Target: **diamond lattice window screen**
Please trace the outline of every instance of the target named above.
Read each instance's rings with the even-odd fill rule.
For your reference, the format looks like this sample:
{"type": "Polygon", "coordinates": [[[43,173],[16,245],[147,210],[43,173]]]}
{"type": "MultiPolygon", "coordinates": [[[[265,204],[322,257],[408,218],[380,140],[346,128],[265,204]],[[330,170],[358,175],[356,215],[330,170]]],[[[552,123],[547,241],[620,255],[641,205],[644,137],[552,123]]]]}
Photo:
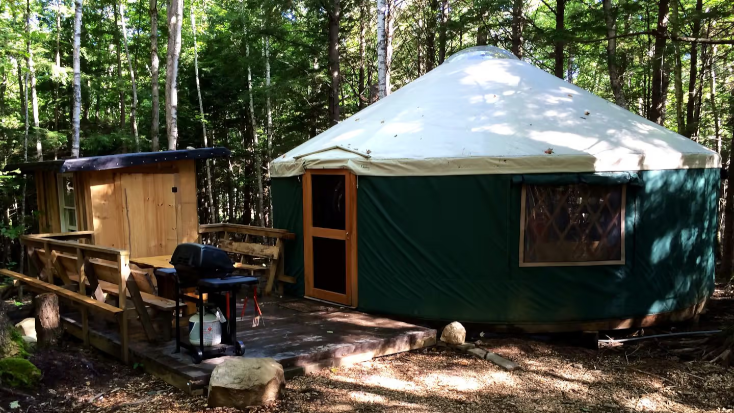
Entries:
{"type": "Polygon", "coordinates": [[[626,189],[624,185],[612,186],[604,186],[581,184],[558,186],[536,185],[524,185],[522,192],[522,208],[520,258],[520,266],[603,265],[624,264],[624,224],[626,189]]]}

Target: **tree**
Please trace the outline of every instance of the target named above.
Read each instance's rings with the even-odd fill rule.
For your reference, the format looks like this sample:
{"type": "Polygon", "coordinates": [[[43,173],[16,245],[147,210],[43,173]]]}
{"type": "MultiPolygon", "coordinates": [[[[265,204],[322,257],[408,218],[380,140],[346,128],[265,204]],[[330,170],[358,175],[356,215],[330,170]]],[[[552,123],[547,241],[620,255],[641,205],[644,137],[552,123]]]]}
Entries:
{"type": "Polygon", "coordinates": [[[183,0],[170,0],[168,8],[168,32],[169,32],[166,71],[166,88],[165,92],[166,106],[166,124],[169,150],[176,150],[178,139],[178,126],[177,122],[178,114],[178,93],[177,84],[179,60],[181,45],[181,33],[183,13],[183,0]]]}
{"type": "Polygon", "coordinates": [[[340,0],[332,0],[332,6],[329,12],[329,37],[328,60],[329,71],[331,82],[329,97],[329,120],[331,125],[337,124],[340,119],[340,70],[339,43],[339,32],[341,15],[340,0]]]}
{"type": "Polygon", "coordinates": [[[43,160],[43,151],[41,139],[39,132],[40,125],[39,122],[39,114],[37,93],[36,86],[36,77],[33,56],[33,51],[31,45],[32,28],[30,23],[32,18],[31,13],[30,0],[26,0],[26,44],[27,48],[26,55],[27,68],[30,79],[31,97],[33,117],[34,134],[36,138],[36,158],[39,162],[43,160]]]}
{"type": "Polygon", "coordinates": [[[135,148],[136,152],[140,152],[140,144],[137,125],[137,111],[138,99],[134,68],[132,59],[128,49],[128,45],[125,20],[124,7],[125,0],[121,0],[120,7],[119,7],[121,23],[122,35],[126,58],[128,61],[131,81],[132,95],[133,99],[131,109],[131,115],[130,119],[132,127],[135,143],[135,148]]]}
{"type": "Polygon", "coordinates": [[[378,91],[379,100],[387,96],[387,87],[386,83],[387,69],[386,53],[385,18],[385,8],[386,10],[385,0],[377,0],[377,41],[378,91]]]}
{"type": "Polygon", "coordinates": [[[664,119],[664,115],[669,79],[664,65],[669,13],[669,0],[659,0],[658,5],[658,9],[657,28],[655,34],[655,42],[652,60],[651,104],[648,113],[648,119],[663,126],[664,119]]]}
{"type": "Polygon", "coordinates": [[[151,26],[150,31],[151,64],[150,68],[151,74],[151,125],[150,132],[152,151],[159,151],[159,87],[158,81],[159,73],[158,42],[158,29],[157,25],[158,19],[158,15],[157,0],[149,0],[149,13],[151,26]]]}
{"type": "Polygon", "coordinates": [[[523,39],[522,35],[523,31],[523,0],[513,0],[512,23],[512,53],[520,59],[522,59],[522,45],[523,39]]]}
{"type": "Polygon", "coordinates": [[[81,33],[82,27],[82,0],[74,0],[75,6],[75,14],[73,40],[73,98],[72,121],[72,143],[71,156],[77,158],[80,156],[80,121],[81,99],[81,81],[80,58],[81,33]]]}
{"type": "Polygon", "coordinates": [[[603,0],[603,7],[607,33],[608,40],[606,49],[607,53],[607,63],[611,89],[614,96],[615,102],[618,106],[627,109],[627,103],[622,90],[622,75],[617,64],[616,45],[616,38],[617,34],[616,23],[616,19],[612,10],[612,0],[603,0]]]}
{"type": "MultiPolygon", "coordinates": [[[[252,74],[249,62],[250,51],[249,42],[246,41],[246,57],[248,58],[247,71],[247,83],[249,102],[249,109],[250,125],[252,137],[255,156],[255,164],[257,184],[257,192],[256,197],[257,201],[256,218],[256,223],[259,225],[264,225],[263,212],[263,190],[262,167],[261,153],[258,138],[253,96],[252,74]]],[[[247,38],[246,30],[245,32],[245,38],[247,38]]]]}
{"type": "MultiPolygon", "coordinates": [[[[696,103],[699,97],[698,89],[696,84],[698,80],[698,41],[691,42],[690,57],[690,66],[688,92],[688,98],[686,114],[686,123],[685,136],[691,138],[697,133],[699,120],[695,115],[696,103]]],[[[701,30],[701,14],[703,11],[703,4],[702,0],[696,0],[696,4],[693,18],[692,37],[699,38],[701,30]]]]}
{"type": "MultiPolygon", "coordinates": [[[[196,85],[201,121],[203,141],[203,146],[208,148],[207,136],[206,121],[201,92],[198,63],[198,53],[196,20],[195,17],[196,13],[193,5],[190,12],[190,17],[193,37],[194,51],[194,67],[195,71],[196,85]]],[[[206,162],[207,194],[210,211],[209,223],[213,223],[216,216],[214,205],[211,172],[211,159],[207,159],[206,162]]]]}
{"type": "Polygon", "coordinates": [[[557,0],[555,13],[556,29],[554,44],[554,57],[555,61],[554,72],[555,76],[564,79],[565,66],[564,63],[564,49],[565,41],[564,43],[565,31],[565,14],[566,0],[557,0]]]}

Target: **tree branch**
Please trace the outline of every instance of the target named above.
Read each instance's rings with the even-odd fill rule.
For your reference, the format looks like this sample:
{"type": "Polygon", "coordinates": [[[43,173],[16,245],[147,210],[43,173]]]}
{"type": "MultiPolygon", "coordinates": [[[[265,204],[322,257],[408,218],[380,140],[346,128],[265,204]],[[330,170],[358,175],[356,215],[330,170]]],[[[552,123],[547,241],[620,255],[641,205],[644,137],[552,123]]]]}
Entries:
{"type": "MultiPolygon", "coordinates": [[[[701,38],[696,38],[683,36],[669,35],[666,37],[674,41],[695,43],[712,44],[734,44],[734,39],[723,39],[701,38]]],[[[657,31],[642,31],[640,32],[636,32],[624,34],[620,34],[615,36],[596,39],[574,39],[573,42],[580,43],[592,43],[606,41],[613,39],[638,36],[643,35],[650,35],[657,36],[657,31]]]]}
{"type": "Polygon", "coordinates": [[[550,11],[557,15],[557,13],[555,9],[551,6],[544,0],[541,0],[541,1],[544,5],[550,9],[550,11]]]}

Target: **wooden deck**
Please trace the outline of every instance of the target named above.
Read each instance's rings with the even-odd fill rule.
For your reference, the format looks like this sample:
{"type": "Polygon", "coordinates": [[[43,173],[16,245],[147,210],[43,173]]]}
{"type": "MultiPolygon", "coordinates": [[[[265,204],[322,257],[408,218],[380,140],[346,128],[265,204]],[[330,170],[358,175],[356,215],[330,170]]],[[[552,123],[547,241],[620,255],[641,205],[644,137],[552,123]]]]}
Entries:
{"type": "MultiPolygon", "coordinates": [[[[375,357],[417,349],[433,345],[436,341],[436,330],[363,313],[337,306],[288,297],[280,299],[272,297],[264,299],[260,304],[264,315],[265,326],[252,327],[253,308],[250,299],[245,318],[237,324],[237,337],[245,343],[246,348],[245,357],[272,357],[283,365],[287,378],[308,373],[325,367],[342,366],[371,359],[375,357]]],[[[137,321],[131,319],[130,361],[142,367],[149,373],[191,394],[200,394],[204,392],[213,368],[222,361],[222,357],[206,360],[199,365],[193,364],[186,350],[174,355],[175,341],[152,343],[145,340],[145,336],[137,321]]],[[[90,324],[90,344],[115,357],[120,357],[120,339],[116,327],[101,320],[90,324]]],[[[82,336],[81,319],[78,313],[63,314],[65,330],[78,337],[82,336]]],[[[187,335],[186,323],[182,317],[182,334],[187,335]]],[[[238,316],[241,309],[241,302],[238,306],[238,316]]]]}

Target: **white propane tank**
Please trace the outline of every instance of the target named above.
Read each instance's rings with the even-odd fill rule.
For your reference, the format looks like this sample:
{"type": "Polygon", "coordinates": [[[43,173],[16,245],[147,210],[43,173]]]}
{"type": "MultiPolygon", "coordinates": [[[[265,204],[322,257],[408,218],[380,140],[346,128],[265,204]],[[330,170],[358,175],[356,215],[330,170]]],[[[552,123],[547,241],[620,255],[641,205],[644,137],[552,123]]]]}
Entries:
{"type": "MultiPolygon", "coordinates": [[[[227,321],[217,308],[216,315],[205,311],[203,319],[204,331],[203,337],[204,341],[204,346],[211,346],[220,344],[222,340],[221,331],[221,322],[227,321]]],[[[189,338],[191,345],[200,346],[199,320],[200,321],[198,312],[189,318],[189,338]]]]}

